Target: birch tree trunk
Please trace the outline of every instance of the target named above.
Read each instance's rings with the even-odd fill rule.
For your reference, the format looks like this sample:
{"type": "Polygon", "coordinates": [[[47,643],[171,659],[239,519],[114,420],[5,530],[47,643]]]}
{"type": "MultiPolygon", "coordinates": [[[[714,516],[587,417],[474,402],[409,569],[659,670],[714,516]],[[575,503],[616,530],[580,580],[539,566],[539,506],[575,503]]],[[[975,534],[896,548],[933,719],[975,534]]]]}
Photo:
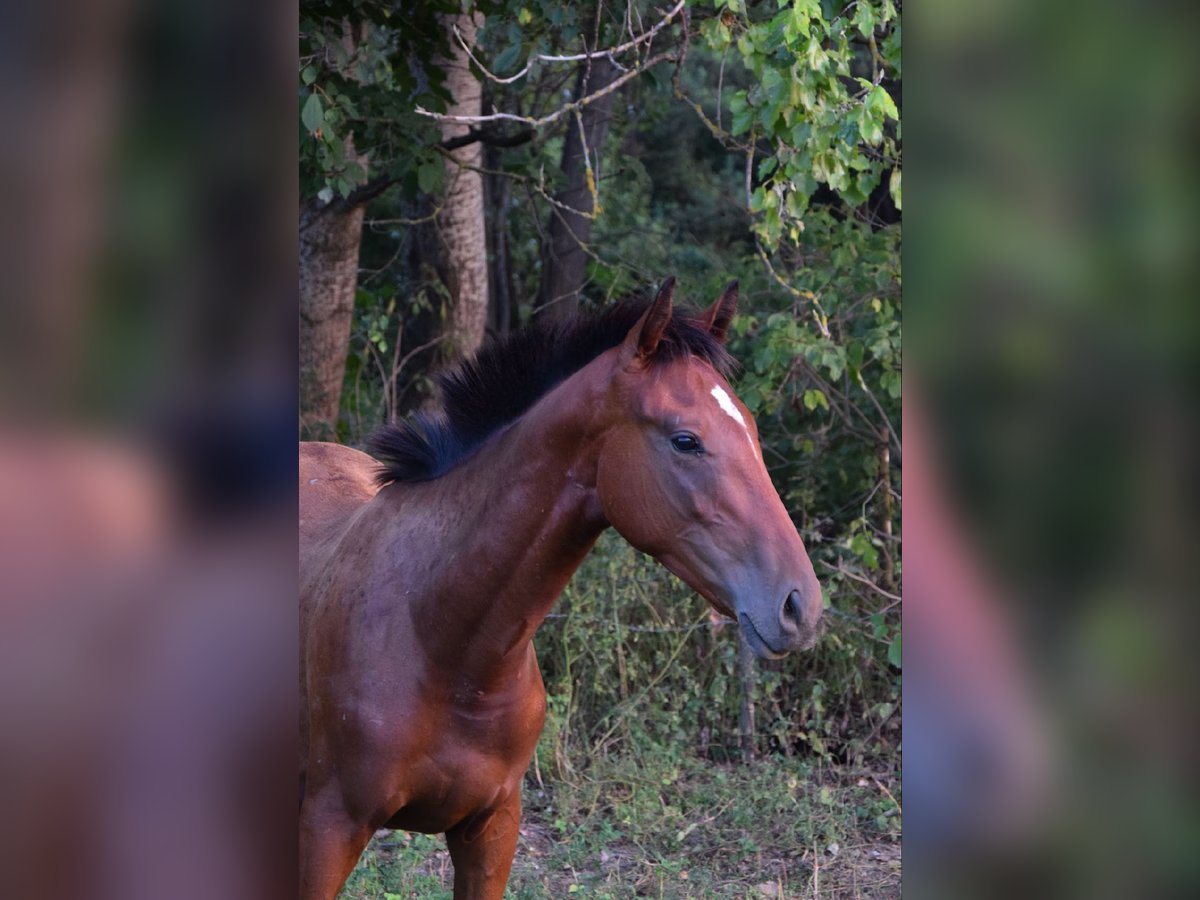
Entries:
{"type": "MultiPolygon", "coordinates": [[[[437,223],[442,258],[439,265],[449,294],[449,307],[446,322],[449,338],[444,347],[444,355],[450,357],[472,353],[482,343],[487,326],[489,287],[488,246],[486,236],[483,176],[479,170],[483,163],[483,146],[478,141],[452,151],[445,164],[446,188],[437,223]]],[[[447,89],[454,100],[446,111],[451,116],[478,116],[482,114],[482,86],[471,70],[467,52],[457,38],[450,39],[451,55],[443,61],[447,89]]],[[[473,47],[484,16],[465,14],[447,20],[448,29],[456,25],[465,45],[473,47]]],[[[466,134],[470,127],[466,125],[443,123],[441,127],[443,141],[466,134]]]]}
{"type": "Polygon", "coordinates": [[[303,436],[310,439],[334,440],[336,435],[341,390],[350,338],[357,282],[357,273],[364,209],[362,204],[348,205],[338,200],[320,209],[312,200],[301,216],[299,239],[299,293],[300,297],[299,360],[300,427],[303,436]]]}
{"type": "MultiPolygon", "coordinates": [[[[568,122],[561,167],[567,182],[555,198],[560,205],[551,209],[547,243],[543,248],[543,276],[537,304],[539,315],[568,317],[578,309],[578,296],[584,282],[587,259],[585,248],[589,242],[599,176],[599,152],[607,135],[613,100],[618,92],[614,91],[584,107],[578,118],[571,116],[568,122]]],[[[592,59],[590,72],[586,65],[580,70],[575,95],[577,99],[605,88],[617,78],[618,70],[606,57],[592,59]]]]}

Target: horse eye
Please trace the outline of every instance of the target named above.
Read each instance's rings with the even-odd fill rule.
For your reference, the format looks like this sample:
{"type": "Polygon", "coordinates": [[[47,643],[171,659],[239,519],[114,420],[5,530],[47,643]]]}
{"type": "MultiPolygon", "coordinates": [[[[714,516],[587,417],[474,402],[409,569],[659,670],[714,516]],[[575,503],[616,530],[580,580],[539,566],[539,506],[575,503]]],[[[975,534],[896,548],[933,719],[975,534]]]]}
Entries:
{"type": "Polygon", "coordinates": [[[701,454],[703,450],[701,443],[695,435],[688,433],[682,433],[672,436],[671,441],[673,448],[678,451],[684,453],[701,454]]]}

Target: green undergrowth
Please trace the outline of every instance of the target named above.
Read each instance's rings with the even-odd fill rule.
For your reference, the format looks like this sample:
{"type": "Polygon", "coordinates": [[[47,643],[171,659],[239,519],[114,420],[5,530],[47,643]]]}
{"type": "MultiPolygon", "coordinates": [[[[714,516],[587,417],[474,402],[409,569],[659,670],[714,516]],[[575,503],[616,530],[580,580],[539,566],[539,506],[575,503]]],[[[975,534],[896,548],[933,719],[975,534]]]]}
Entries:
{"type": "MultiPolygon", "coordinates": [[[[666,750],[598,759],[574,783],[538,781],[536,771],[527,776],[521,836],[507,898],[622,897],[897,897],[900,880],[898,780],[875,773],[818,767],[799,760],[775,757],[748,764],[718,764],[666,750]]],[[[441,837],[381,831],[370,844],[342,894],[343,898],[451,898],[453,869],[441,837]]]]}
{"type": "MultiPolygon", "coordinates": [[[[549,696],[549,711],[537,761],[549,778],[572,781],[577,766],[611,754],[638,755],[643,747],[673,747],[719,764],[741,758],[740,716],[744,700],[738,661],[737,627],[714,620],[707,603],[652,559],[639,553],[611,531],[602,536],[535,637],[535,644],[549,696]]],[[[762,755],[794,756],[823,764],[887,770],[896,765],[900,734],[901,676],[893,642],[899,610],[882,615],[827,579],[823,585],[830,611],[825,635],[812,650],[754,664],[750,699],[755,711],[755,749],[762,755]]]]}

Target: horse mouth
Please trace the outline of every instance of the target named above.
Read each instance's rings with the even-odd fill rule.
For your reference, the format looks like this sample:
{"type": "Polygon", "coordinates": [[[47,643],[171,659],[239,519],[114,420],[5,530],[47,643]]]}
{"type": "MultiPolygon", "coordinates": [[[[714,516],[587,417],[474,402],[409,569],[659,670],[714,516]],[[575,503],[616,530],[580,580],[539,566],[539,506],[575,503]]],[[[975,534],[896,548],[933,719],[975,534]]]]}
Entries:
{"type": "Polygon", "coordinates": [[[762,659],[780,659],[788,654],[788,650],[778,651],[772,648],[761,635],[748,615],[742,612],[738,617],[742,633],[747,643],[756,656],[762,659]]]}

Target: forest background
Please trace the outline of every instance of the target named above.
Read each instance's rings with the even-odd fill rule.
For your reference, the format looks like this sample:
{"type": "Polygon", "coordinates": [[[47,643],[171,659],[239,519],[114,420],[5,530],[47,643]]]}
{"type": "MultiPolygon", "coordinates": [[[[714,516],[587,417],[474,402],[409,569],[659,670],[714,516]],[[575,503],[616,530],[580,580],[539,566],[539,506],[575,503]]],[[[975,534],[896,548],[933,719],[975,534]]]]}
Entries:
{"type": "MultiPolygon", "coordinates": [[[[669,274],[692,305],[707,305],[735,277],[741,284],[730,349],[743,366],[734,388],[758,420],[768,467],[818,569],[832,627],[814,651],[755,667],[741,654],[733,629],[711,622],[702,601],[648,560],[609,535],[600,543],[537,636],[551,713],[526,793],[531,825],[525,857],[550,857],[562,884],[533,869],[514,873],[514,889],[549,892],[645,887],[646,878],[692,891],[785,890],[900,837],[901,24],[893,2],[387,2],[306,0],[300,4],[301,436],[353,443],[429,400],[438,368],[536,316],[568,316],[648,291],[669,274]],[[688,798],[711,797],[716,809],[700,828],[688,798]]],[[[349,890],[399,892],[441,885],[436,849],[418,838],[387,842],[370,852],[349,890]]],[[[884,889],[899,872],[877,865],[864,882],[884,889]]]]}

